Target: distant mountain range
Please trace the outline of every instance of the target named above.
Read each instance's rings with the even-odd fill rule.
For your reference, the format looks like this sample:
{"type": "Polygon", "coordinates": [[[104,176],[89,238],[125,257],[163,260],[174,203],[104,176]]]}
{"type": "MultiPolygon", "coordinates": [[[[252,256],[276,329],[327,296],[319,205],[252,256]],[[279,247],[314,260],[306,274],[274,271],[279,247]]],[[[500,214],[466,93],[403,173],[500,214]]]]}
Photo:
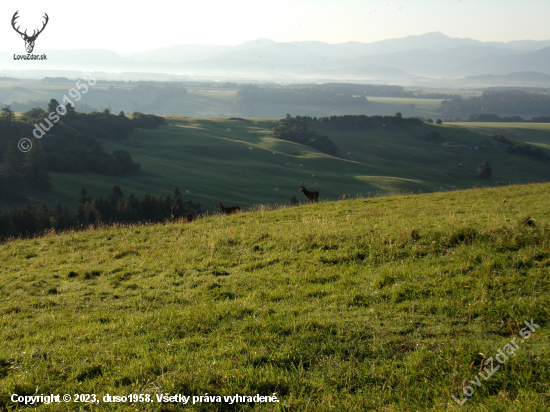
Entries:
{"type": "Polygon", "coordinates": [[[266,39],[258,39],[234,46],[177,45],[123,56],[107,50],[72,50],[68,51],[36,50],[35,53],[46,53],[49,60],[32,62],[14,61],[11,53],[0,53],[0,64],[5,73],[29,69],[47,71],[65,70],[80,71],[163,73],[197,78],[246,79],[290,81],[305,80],[329,80],[377,83],[408,84],[423,84],[430,78],[435,81],[492,75],[492,81],[504,86],[511,81],[515,83],[522,81],[520,75],[510,79],[505,76],[511,73],[530,73],[527,77],[530,85],[550,87],[550,40],[543,41],[483,42],[471,39],[456,39],[438,32],[368,43],[350,42],[339,44],[331,44],[315,41],[303,41],[279,43],[266,39]]]}

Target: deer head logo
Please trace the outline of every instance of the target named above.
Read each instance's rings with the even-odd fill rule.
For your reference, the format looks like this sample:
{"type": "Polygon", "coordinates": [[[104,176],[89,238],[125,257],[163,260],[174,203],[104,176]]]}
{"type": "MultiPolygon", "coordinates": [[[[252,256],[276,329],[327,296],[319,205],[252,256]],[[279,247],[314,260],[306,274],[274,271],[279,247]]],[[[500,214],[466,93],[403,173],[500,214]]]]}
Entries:
{"type": "Polygon", "coordinates": [[[12,16],[12,26],[17,33],[19,33],[25,42],[25,46],[28,54],[32,53],[34,48],[35,42],[39,34],[43,31],[47,24],[49,20],[48,14],[44,13],[45,23],[44,21],[43,26],[38,32],[34,30],[32,35],[30,36],[27,35],[27,30],[24,32],[19,31],[19,26],[15,28],[16,20],[18,17],[18,11],[12,16]]]}

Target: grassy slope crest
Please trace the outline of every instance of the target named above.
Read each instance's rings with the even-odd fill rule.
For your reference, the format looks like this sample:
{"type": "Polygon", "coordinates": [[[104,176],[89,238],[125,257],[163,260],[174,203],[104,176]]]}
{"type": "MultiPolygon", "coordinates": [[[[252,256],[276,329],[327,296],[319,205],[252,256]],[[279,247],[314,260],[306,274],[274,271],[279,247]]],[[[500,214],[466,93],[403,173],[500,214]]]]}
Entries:
{"type": "MultiPolygon", "coordinates": [[[[464,410],[450,398],[475,377],[483,362],[519,334],[523,321],[532,319],[541,326],[491,378],[483,381],[467,404],[468,410],[540,411],[549,409],[550,329],[549,183],[420,195],[347,200],[276,210],[263,209],[226,217],[212,216],[193,223],[104,228],[4,243],[0,250],[0,340],[0,409],[10,409],[10,394],[59,393],[89,393],[119,395],[131,393],[204,395],[278,394],[281,404],[258,404],[253,410],[450,410],[464,410]]],[[[153,403],[140,405],[101,403],[96,410],[176,411],[182,405],[153,403]]],[[[212,405],[198,403],[187,410],[212,410],[212,405]]],[[[247,410],[246,406],[215,406],[220,410],[247,410]]],[[[38,410],[65,410],[63,405],[43,406],[38,410]]]]}

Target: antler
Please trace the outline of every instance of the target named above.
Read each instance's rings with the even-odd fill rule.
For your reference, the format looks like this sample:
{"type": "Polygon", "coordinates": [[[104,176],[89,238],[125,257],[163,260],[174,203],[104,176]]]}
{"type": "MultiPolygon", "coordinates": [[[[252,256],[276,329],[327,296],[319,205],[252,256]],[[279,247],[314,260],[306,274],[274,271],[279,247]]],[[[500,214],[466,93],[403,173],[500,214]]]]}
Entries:
{"type": "Polygon", "coordinates": [[[26,33],[26,29],[24,33],[23,33],[18,30],[20,26],[16,27],[18,28],[15,27],[16,19],[20,16],[16,15],[18,14],[18,11],[16,11],[13,16],[12,19],[12,26],[16,32],[23,36],[27,36],[26,33]]]}
{"type": "Polygon", "coordinates": [[[27,34],[27,30],[23,33],[19,31],[19,26],[16,28],[15,26],[17,17],[18,18],[19,18],[18,13],[18,11],[16,11],[13,16],[12,19],[12,26],[16,32],[23,36],[27,38],[32,39],[36,38],[44,29],[48,23],[49,19],[49,17],[46,12],[44,17],[46,19],[44,23],[43,22],[43,26],[38,32],[35,30],[33,31],[33,35],[29,37],[27,34]]]}
{"type": "Polygon", "coordinates": [[[43,13],[46,15],[44,16],[46,20],[43,24],[42,30],[41,28],[36,34],[34,32],[37,30],[34,30],[32,37],[36,37],[43,31],[47,24],[49,20],[47,13],[43,13]]]}

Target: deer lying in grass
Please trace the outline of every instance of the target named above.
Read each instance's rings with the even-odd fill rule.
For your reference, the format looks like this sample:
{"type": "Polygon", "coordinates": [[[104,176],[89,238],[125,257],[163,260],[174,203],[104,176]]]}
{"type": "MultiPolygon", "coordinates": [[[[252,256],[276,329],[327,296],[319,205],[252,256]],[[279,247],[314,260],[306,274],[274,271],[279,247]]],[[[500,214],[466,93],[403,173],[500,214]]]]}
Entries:
{"type": "Polygon", "coordinates": [[[234,206],[227,208],[222,205],[222,204],[224,200],[222,198],[222,201],[215,207],[218,209],[222,212],[228,215],[240,212],[240,207],[238,206],[234,206]]]}
{"type": "Polygon", "coordinates": [[[183,215],[176,213],[174,209],[172,207],[171,212],[171,219],[174,221],[184,221],[191,222],[194,220],[194,216],[191,214],[187,214],[183,215]]]}
{"type": "Polygon", "coordinates": [[[305,195],[308,201],[308,203],[311,202],[318,202],[319,192],[317,191],[308,191],[306,188],[307,183],[303,184],[302,184],[300,189],[298,190],[300,191],[305,195]]]}

